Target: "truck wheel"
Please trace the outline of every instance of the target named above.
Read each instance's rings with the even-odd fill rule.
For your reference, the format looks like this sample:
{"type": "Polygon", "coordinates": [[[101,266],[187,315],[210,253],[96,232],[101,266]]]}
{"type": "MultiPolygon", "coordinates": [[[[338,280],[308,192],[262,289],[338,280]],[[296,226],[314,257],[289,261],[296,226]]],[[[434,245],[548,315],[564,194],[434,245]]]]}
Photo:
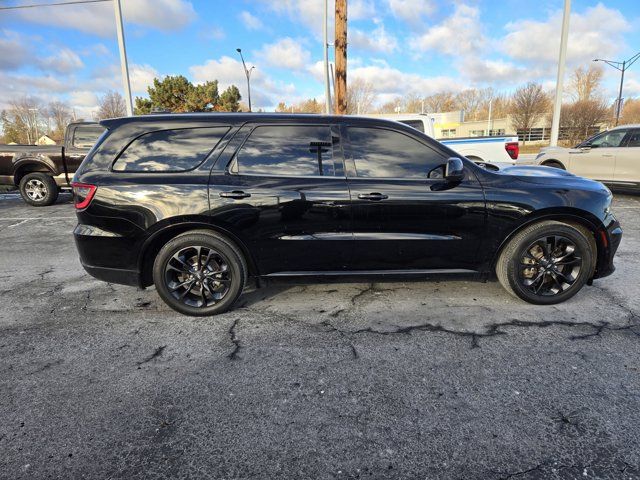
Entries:
{"type": "Polygon", "coordinates": [[[179,313],[192,316],[207,316],[223,313],[231,307],[243,290],[247,277],[247,266],[241,251],[223,236],[213,232],[198,230],[179,235],[170,241],[159,251],[153,266],[153,279],[158,293],[167,305],[179,313]]]}
{"type": "Polygon", "coordinates": [[[33,206],[47,206],[55,203],[58,197],[58,187],[54,179],[49,174],[38,172],[26,174],[21,180],[19,186],[20,192],[22,197],[25,202],[33,206]]]}
{"type": "Polygon", "coordinates": [[[510,293],[532,304],[549,305],[563,302],[576,294],[593,274],[596,255],[594,241],[586,236],[590,233],[585,229],[556,221],[544,221],[527,227],[515,235],[503,249],[496,264],[496,274],[503,287],[510,293]]]}

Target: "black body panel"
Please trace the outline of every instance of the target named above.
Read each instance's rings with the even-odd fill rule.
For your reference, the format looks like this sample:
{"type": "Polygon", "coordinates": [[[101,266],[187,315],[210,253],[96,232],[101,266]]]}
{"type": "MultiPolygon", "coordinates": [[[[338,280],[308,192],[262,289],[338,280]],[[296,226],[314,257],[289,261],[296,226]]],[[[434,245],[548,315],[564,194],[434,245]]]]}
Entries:
{"type": "Polygon", "coordinates": [[[75,235],[82,262],[93,276],[115,282],[150,285],[149,266],[157,249],[172,236],[191,229],[209,228],[225,234],[244,251],[252,276],[359,274],[357,273],[472,272],[491,276],[499,250],[520,227],[541,219],[557,219],[583,224],[593,232],[599,250],[595,278],[613,272],[613,259],[622,231],[609,209],[612,194],[602,184],[574,176],[558,169],[509,167],[503,171],[489,171],[464,159],[465,179],[454,183],[441,178],[358,178],[350,158],[345,156],[344,124],[389,128],[413,137],[435,151],[444,164],[447,158],[457,156],[453,151],[407,126],[379,119],[306,115],[244,114],[187,114],[183,115],[157,115],[110,120],[102,123],[109,131],[76,172],[75,181],[98,186],[90,206],[78,212],[79,225],[97,228],[79,229],[75,235]],[[250,175],[237,170],[237,154],[257,125],[311,125],[331,127],[334,170],[332,175],[250,175]],[[112,165],[133,140],[150,131],[223,126],[229,130],[197,167],[187,171],[170,173],[149,172],[132,173],[112,171],[112,165]]]}

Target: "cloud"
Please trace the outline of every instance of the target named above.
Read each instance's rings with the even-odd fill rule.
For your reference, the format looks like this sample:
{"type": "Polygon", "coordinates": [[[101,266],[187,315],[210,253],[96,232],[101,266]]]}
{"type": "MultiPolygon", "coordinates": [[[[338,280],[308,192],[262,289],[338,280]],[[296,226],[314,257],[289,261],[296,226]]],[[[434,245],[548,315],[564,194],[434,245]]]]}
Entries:
{"type": "Polygon", "coordinates": [[[16,32],[6,30],[2,30],[2,34],[4,38],[0,37],[0,70],[13,70],[18,69],[27,63],[31,54],[30,48],[28,48],[23,37],[16,32]]]}
{"type": "MultiPolygon", "coordinates": [[[[242,64],[239,60],[226,56],[220,58],[207,60],[204,64],[191,66],[189,70],[194,82],[199,83],[215,80],[219,80],[219,90],[222,91],[231,85],[236,85],[240,90],[244,101],[247,102],[246,93],[246,78],[242,64]]],[[[254,110],[260,108],[273,109],[279,101],[289,99],[295,95],[296,89],[293,84],[275,81],[262,70],[256,68],[251,75],[251,89],[252,103],[254,110]]]]}
{"type": "Polygon", "coordinates": [[[458,55],[462,52],[469,54],[480,51],[487,41],[482,32],[479,8],[460,3],[456,5],[454,13],[440,24],[430,27],[422,34],[413,36],[410,40],[410,44],[413,49],[420,52],[435,50],[443,54],[458,55]]]}
{"type": "Polygon", "coordinates": [[[266,65],[294,70],[301,70],[310,62],[310,52],[305,49],[301,46],[300,42],[289,37],[286,37],[272,44],[264,45],[262,49],[255,53],[266,65]]]}
{"type": "Polygon", "coordinates": [[[497,60],[483,59],[473,56],[465,58],[458,66],[458,69],[462,75],[473,83],[488,84],[494,84],[512,85],[521,83],[526,80],[537,78],[538,74],[535,70],[525,68],[510,62],[499,59],[497,60]]]}
{"type": "Polygon", "coordinates": [[[63,48],[53,55],[40,59],[37,63],[40,68],[46,71],[50,71],[62,74],[68,74],[83,68],[84,64],[80,58],[75,52],[68,48],[63,48]]]}
{"type": "Polygon", "coordinates": [[[430,0],[388,0],[388,5],[393,15],[398,18],[412,24],[420,22],[423,18],[425,16],[431,15],[435,10],[435,3],[430,0]]]}
{"type": "MultiPolygon", "coordinates": [[[[349,63],[349,71],[348,82],[359,79],[370,83],[377,97],[377,103],[382,103],[408,94],[427,95],[441,91],[461,91],[467,88],[466,84],[454,78],[446,76],[424,76],[414,73],[407,73],[387,65],[383,60],[364,66],[357,66],[349,63]]],[[[323,62],[319,61],[309,66],[306,71],[318,81],[324,82],[323,62]]]]}
{"type": "MultiPolygon", "coordinates": [[[[24,21],[47,25],[52,25],[59,28],[72,28],[83,32],[105,37],[113,35],[115,31],[115,24],[113,6],[109,3],[61,6],[22,10],[18,10],[10,14],[19,18],[24,21]]],[[[125,21],[141,26],[167,31],[173,31],[181,29],[193,21],[196,17],[195,11],[191,2],[186,0],[134,0],[136,1],[122,1],[123,16],[125,21]]],[[[31,3],[30,0],[23,0],[19,3],[26,4],[31,3]]]]}
{"type": "Polygon", "coordinates": [[[261,20],[247,11],[243,11],[239,14],[239,18],[247,30],[257,30],[262,29],[263,25],[261,20]]]}
{"type": "Polygon", "coordinates": [[[380,24],[380,26],[371,32],[366,32],[353,28],[349,33],[349,45],[357,49],[369,50],[374,52],[391,53],[397,49],[398,43],[396,37],[390,34],[385,30],[384,25],[380,24]]]}
{"type": "MultiPolygon", "coordinates": [[[[573,65],[588,62],[597,57],[615,56],[619,52],[625,48],[623,33],[630,30],[631,26],[620,11],[608,8],[600,3],[593,7],[588,8],[582,13],[572,12],[570,19],[570,27],[567,54],[567,62],[573,65]]],[[[560,10],[550,15],[546,21],[521,20],[516,23],[510,23],[505,27],[509,32],[501,41],[501,50],[512,58],[532,63],[540,62],[550,64],[557,64],[561,29],[562,15],[560,10]]]]}

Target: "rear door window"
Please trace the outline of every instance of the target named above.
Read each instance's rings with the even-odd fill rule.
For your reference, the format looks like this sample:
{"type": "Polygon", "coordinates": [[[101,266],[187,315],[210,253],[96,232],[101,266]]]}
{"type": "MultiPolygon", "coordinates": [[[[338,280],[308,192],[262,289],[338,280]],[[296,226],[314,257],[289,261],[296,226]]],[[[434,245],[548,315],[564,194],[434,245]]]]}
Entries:
{"type": "Polygon", "coordinates": [[[174,172],[187,171],[195,168],[201,164],[229,130],[229,127],[212,127],[210,128],[194,128],[163,130],[147,133],[135,139],[118,158],[113,166],[113,171],[142,172],[174,172]]]}
{"type": "Polygon", "coordinates": [[[640,131],[639,129],[635,129],[633,130],[632,130],[628,137],[628,139],[625,146],[628,147],[634,148],[635,147],[640,147],[640,131]]]}
{"type": "Polygon", "coordinates": [[[293,126],[281,125],[257,126],[237,153],[235,164],[232,168],[233,173],[254,175],[297,176],[334,176],[334,168],[331,131],[329,126],[305,125],[293,126]]]}

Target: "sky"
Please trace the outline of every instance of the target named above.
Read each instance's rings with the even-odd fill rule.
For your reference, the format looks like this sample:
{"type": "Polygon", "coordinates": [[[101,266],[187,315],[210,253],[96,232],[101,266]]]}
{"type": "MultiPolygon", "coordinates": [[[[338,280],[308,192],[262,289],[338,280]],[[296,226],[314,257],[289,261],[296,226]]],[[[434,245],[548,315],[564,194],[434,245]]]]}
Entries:
{"type": "MultiPolygon", "coordinates": [[[[362,78],[373,84],[379,105],[407,93],[424,96],[437,92],[489,87],[506,93],[529,81],[537,81],[552,90],[555,86],[563,0],[348,0],[348,79],[362,78]]],[[[237,85],[246,100],[246,79],[236,48],[242,48],[248,66],[256,66],[251,79],[253,107],[272,111],[281,100],[289,104],[313,97],[323,102],[322,33],[322,0],[122,0],[133,96],[143,96],[154,77],[180,74],[197,83],[217,79],[222,89],[231,84],[237,85]]],[[[122,86],[113,5],[109,2],[0,11],[0,110],[12,99],[26,95],[46,101],[65,100],[82,116],[89,118],[96,109],[100,96],[110,89],[122,91],[122,86]]],[[[594,58],[623,60],[640,51],[640,0],[573,0],[568,49],[568,72],[579,66],[588,66],[594,58]]],[[[640,96],[640,61],[626,73],[624,98],[640,96]]],[[[604,65],[604,94],[611,99],[616,98],[620,72],[604,65]]],[[[0,6],[23,5],[65,0],[0,0],[0,6]]],[[[329,1],[331,35],[333,35],[333,0],[329,1]]]]}

